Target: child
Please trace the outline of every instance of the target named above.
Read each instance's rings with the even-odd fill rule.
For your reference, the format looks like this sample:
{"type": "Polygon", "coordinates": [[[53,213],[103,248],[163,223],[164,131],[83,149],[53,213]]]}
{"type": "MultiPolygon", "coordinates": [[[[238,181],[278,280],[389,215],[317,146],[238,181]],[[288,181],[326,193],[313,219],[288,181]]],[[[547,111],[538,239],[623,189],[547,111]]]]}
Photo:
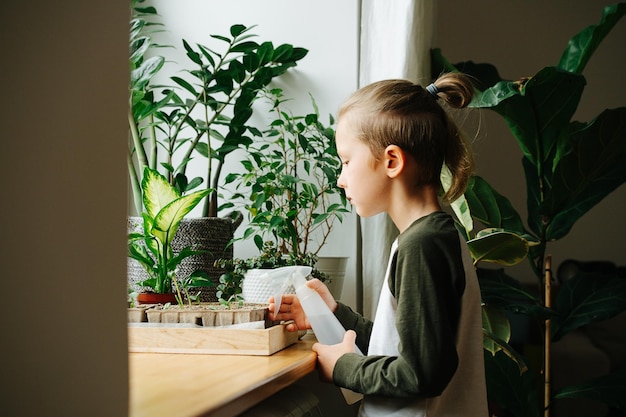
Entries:
{"type": "MultiPolygon", "coordinates": [[[[325,285],[315,279],[307,284],[318,292],[348,331],[342,343],[332,346],[316,343],[312,349],[318,353],[319,370],[323,376],[337,385],[364,394],[360,410],[360,416],[428,416],[483,417],[488,415],[484,370],[480,293],[473,265],[464,241],[457,231],[452,217],[443,211],[439,202],[440,174],[444,163],[452,174],[452,185],[441,199],[448,203],[462,195],[472,172],[472,155],[458,129],[439,103],[440,99],[456,109],[466,107],[472,99],[473,89],[469,77],[449,72],[425,88],[404,80],[387,80],[374,83],[355,92],[339,110],[335,143],[343,166],[338,182],[360,216],[367,217],[386,212],[401,232],[392,246],[386,276],[373,322],[352,311],[349,307],[335,301],[325,285]],[[366,356],[355,354],[355,342],[366,356]]],[[[284,295],[276,320],[294,320],[290,330],[311,328],[295,295],[284,295]]]]}

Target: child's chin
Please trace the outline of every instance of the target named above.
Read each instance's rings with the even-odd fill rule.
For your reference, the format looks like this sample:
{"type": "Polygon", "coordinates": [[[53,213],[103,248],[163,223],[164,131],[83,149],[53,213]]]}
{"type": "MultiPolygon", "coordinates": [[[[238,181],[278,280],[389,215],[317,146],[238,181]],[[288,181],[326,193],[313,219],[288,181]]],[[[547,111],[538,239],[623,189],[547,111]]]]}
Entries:
{"type": "Polygon", "coordinates": [[[362,218],[368,218],[373,216],[379,213],[374,213],[360,209],[356,206],[353,205],[354,208],[355,206],[355,210],[357,214],[358,215],[362,218]]]}

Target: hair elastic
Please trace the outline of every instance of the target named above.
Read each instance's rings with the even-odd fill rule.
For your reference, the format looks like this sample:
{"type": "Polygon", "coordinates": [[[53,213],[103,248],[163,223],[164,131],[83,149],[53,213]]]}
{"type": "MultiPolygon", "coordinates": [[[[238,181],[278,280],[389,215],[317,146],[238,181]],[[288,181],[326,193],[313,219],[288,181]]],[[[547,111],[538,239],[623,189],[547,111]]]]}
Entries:
{"type": "Polygon", "coordinates": [[[431,83],[425,88],[428,93],[430,93],[436,100],[438,97],[438,93],[439,91],[437,87],[434,83],[431,83]]]}

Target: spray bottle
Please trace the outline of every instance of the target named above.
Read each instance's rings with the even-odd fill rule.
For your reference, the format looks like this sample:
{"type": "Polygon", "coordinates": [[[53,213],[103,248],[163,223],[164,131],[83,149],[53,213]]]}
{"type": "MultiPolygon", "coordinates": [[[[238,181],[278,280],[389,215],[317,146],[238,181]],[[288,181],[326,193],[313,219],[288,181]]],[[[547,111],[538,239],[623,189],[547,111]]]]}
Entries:
{"type": "MultiPolygon", "coordinates": [[[[318,292],[308,287],[306,278],[313,269],[309,266],[289,266],[275,269],[264,275],[271,288],[274,295],[275,307],[275,312],[279,311],[283,294],[290,285],[294,286],[296,294],[309,321],[317,339],[321,343],[327,345],[334,345],[342,342],[346,331],[321,297],[318,292]]],[[[347,403],[352,404],[363,398],[361,394],[342,388],[342,392],[347,403]]],[[[362,355],[359,348],[355,346],[356,352],[362,355]]]]}

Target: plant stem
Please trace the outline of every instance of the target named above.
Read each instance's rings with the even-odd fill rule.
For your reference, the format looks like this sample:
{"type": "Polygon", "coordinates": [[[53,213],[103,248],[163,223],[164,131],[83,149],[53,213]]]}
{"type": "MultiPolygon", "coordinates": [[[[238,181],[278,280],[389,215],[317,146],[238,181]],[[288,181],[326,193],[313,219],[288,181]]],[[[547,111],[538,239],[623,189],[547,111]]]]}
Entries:
{"type": "Polygon", "coordinates": [[[139,179],[142,174],[147,163],[147,157],[140,138],[139,131],[132,113],[132,111],[129,107],[128,114],[128,118],[131,137],[137,161],[137,170],[135,170],[132,157],[132,149],[129,149],[129,153],[127,159],[129,178],[133,195],[133,201],[137,214],[141,213],[143,208],[141,184],[139,179]]]}
{"type": "Polygon", "coordinates": [[[150,151],[150,155],[149,168],[156,169],[157,162],[158,158],[158,154],[156,134],[155,126],[154,121],[154,116],[152,113],[150,116],[150,122],[149,126],[150,132],[149,141],[150,151]]]}
{"type": "Polygon", "coordinates": [[[138,163],[139,172],[143,172],[144,167],[148,164],[147,156],[145,150],[142,145],[140,136],[139,131],[133,116],[131,108],[130,110],[129,108],[128,113],[129,126],[133,142],[133,145],[138,163]]]}
{"type": "Polygon", "coordinates": [[[178,283],[178,281],[179,280],[175,279],[172,281],[176,291],[176,297],[175,297],[179,306],[179,307],[183,307],[183,300],[178,283]]]}
{"type": "MultiPolygon", "coordinates": [[[[550,406],[551,384],[550,360],[551,350],[551,334],[550,319],[548,318],[545,322],[544,345],[544,367],[543,371],[544,375],[544,417],[549,417],[550,413],[549,404],[550,406]]],[[[547,255],[545,261],[544,284],[544,304],[547,309],[551,308],[551,281],[552,277],[551,262],[551,256],[547,255]]]]}
{"type": "Polygon", "coordinates": [[[127,163],[128,167],[129,177],[133,198],[133,202],[137,215],[141,214],[143,206],[142,199],[142,192],[141,185],[136,172],[133,165],[132,156],[129,149],[127,157],[127,163]]]}

